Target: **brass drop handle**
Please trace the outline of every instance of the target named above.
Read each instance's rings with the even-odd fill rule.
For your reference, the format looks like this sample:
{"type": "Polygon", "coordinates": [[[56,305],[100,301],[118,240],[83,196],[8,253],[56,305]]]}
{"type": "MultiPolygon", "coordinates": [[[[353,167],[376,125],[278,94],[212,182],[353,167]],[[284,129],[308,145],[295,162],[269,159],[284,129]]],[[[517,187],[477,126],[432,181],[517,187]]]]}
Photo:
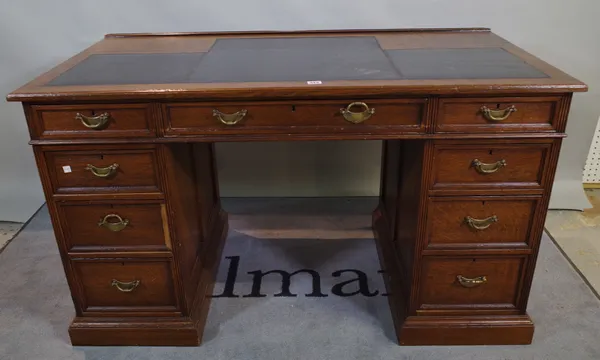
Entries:
{"type": "Polygon", "coordinates": [[[111,286],[112,286],[116,287],[119,291],[124,292],[131,292],[137,288],[140,284],[140,280],[136,280],[129,282],[122,282],[115,279],[114,278],[111,282],[111,286]]]}
{"type": "Polygon", "coordinates": [[[243,109],[239,111],[232,114],[228,114],[218,111],[220,110],[213,109],[213,116],[217,118],[222,123],[229,126],[235,125],[244,118],[247,114],[247,110],[243,109]]]}
{"type": "Polygon", "coordinates": [[[375,108],[369,108],[367,104],[363,102],[354,102],[349,104],[346,108],[341,108],[340,111],[346,121],[356,124],[363,122],[370,118],[375,112],[375,108]],[[364,110],[361,112],[353,112],[350,110],[354,107],[362,107],[364,110]]]}
{"type": "Polygon", "coordinates": [[[98,222],[98,225],[107,229],[114,232],[118,232],[121,231],[127,227],[129,223],[129,219],[124,219],[116,214],[108,214],[102,219],[98,222]]]}
{"type": "Polygon", "coordinates": [[[491,226],[494,223],[499,221],[498,216],[494,215],[484,219],[477,219],[470,216],[466,216],[464,219],[468,226],[476,230],[485,230],[491,226]]]}
{"type": "Polygon", "coordinates": [[[480,110],[485,118],[491,121],[503,121],[507,119],[512,113],[517,111],[517,109],[513,104],[509,107],[501,110],[500,109],[496,110],[491,109],[486,106],[481,106],[480,110]]]}
{"type": "Polygon", "coordinates": [[[494,173],[501,169],[502,168],[507,166],[507,164],[506,160],[502,159],[493,163],[484,163],[482,162],[478,159],[474,159],[472,162],[472,166],[481,174],[489,174],[494,173]]]}
{"type": "Polygon", "coordinates": [[[99,115],[95,116],[87,116],[77,112],[75,118],[81,122],[85,127],[96,130],[100,130],[104,128],[110,118],[110,113],[103,113],[99,115]]]}
{"type": "Polygon", "coordinates": [[[85,170],[89,170],[94,176],[102,178],[107,178],[113,176],[116,172],[119,167],[119,164],[115,163],[107,167],[97,167],[93,165],[89,164],[86,165],[85,170]]]}
{"type": "Polygon", "coordinates": [[[471,288],[479,286],[483,284],[487,283],[487,277],[485,276],[481,276],[473,278],[468,278],[461,275],[457,275],[457,280],[461,286],[462,286],[466,288],[471,288]]]}

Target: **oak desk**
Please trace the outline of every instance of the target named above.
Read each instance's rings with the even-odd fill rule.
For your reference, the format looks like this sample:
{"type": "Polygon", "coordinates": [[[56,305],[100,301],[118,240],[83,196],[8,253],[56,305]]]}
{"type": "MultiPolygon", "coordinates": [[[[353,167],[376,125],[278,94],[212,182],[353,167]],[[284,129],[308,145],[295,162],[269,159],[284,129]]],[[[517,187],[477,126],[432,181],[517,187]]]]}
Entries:
{"type": "Polygon", "coordinates": [[[484,29],[410,30],[340,31],[274,33],[113,34],[7,96],[8,100],[23,102],[32,143],[76,313],[69,330],[74,345],[198,345],[202,336],[216,270],[227,231],[227,217],[220,205],[213,144],[219,141],[273,141],[383,139],[380,203],[372,218],[399,344],[528,344],[535,330],[526,308],[555,169],[573,92],[586,90],[587,86],[484,29]]]}

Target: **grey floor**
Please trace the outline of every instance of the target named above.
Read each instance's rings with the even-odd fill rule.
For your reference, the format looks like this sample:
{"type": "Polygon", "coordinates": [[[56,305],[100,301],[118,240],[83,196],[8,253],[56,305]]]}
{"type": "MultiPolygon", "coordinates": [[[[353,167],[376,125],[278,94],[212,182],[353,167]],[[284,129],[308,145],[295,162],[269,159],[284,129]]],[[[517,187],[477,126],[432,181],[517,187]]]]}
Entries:
{"type": "Polygon", "coordinates": [[[14,238],[24,224],[15,222],[8,222],[0,221],[0,251],[14,238]]]}
{"type": "MultiPolygon", "coordinates": [[[[399,347],[394,341],[386,298],[379,293],[373,296],[358,295],[344,297],[335,295],[331,287],[354,277],[349,273],[331,276],[336,270],[351,269],[362,271],[367,276],[369,292],[383,291],[375,249],[369,228],[370,213],[375,203],[368,199],[278,199],[229,200],[224,204],[231,214],[231,230],[224,252],[219,274],[215,294],[221,294],[230,258],[239,256],[239,271],[234,293],[241,297],[213,299],[205,332],[205,343],[200,347],[179,348],[167,347],[72,347],[68,341],[67,328],[74,311],[65,281],[47,212],[43,209],[0,255],[0,355],[0,359],[54,360],[79,359],[228,359],[441,359],[600,359],[600,302],[549,239],[544,236],[528,311],[536,323],[534,343],[529,346],[427,347],[399,347]],[[311,291],[310,275],[295,275],[290,289],[297,297],[275,297],[282,287],[278,275],[266,276],[261,290],[265,297],[242,297],[250,293],[252,281],[251,271],[280,269],[292,272],[303,268],[315,270],[320,274],[323,297],[306,297],[311,291]]],[[[347,294],[359,289],[353,283],[343,287],[347,294]]]]}
{"type": "Polygon", "coordinates": [[[587,281],[595,290],[597,294],[600,294],[600,189],[587,189],[586,192],[588,198],[593,207],[582,211],[558,210],[549,210],[546,220],[545,226],[555,242],[587,281]]]}

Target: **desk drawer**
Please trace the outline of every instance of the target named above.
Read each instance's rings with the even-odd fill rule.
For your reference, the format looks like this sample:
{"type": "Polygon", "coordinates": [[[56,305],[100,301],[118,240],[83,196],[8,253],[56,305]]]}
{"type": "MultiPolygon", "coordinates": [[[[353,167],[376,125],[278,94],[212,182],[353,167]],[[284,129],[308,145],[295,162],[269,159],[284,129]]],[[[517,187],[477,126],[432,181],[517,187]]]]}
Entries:
{"type": "Polygon", "coordinates": [[[560,98],[554,97],[531,98],[527,97],[517,97],[515,98],[444,98],[440,100],[439,114],[436,126],[436,131],[441,132],[503,132],[546,131],[553,132],[558,130],[555,121],[555,109],[560,98]]]}
{"type": "Polygon", "coordinates": [[[154,124],[152,120],[150,104],[87,104],[85,105],[38,105],[32,106],[34,117],[34,131],[38,137],[43,139],[58,138],[70,139],[75,138],[109,138],[132,137],[152,137],[156,136],[154,124]]]}
{"type": "Polygon", "coordinates": [[[169,259],[118,259],[76,259],[72,261],[76,279],[80,284],[83,297],[79,299],[81,308],[84,313],[95,312],[129,312],[133,313],[140,312],[177,312],[177,297],[174,289],[172,264],[169,259]]]}
{"type": "Polygon", "coordinates": [[[434,156],[434,171],[432,188],[441,190],[446,189],[494,189],[511,187],[535,189],[541,189],[543,185],[543,177],[547,165],[550,148],[552,144],[547,142],[531,143],[506,143],[487,141],[488,142],[448,143],[439,142],[435,145],[434,156]]]}
{"type": "Polygon", "coordinates": [[[540,213],[540,197],[509,197],[505,196],[491,197],[472,197],[442,197],[430,198],[428,208],[427,222],[428,240],[428,248],[451,248],[528,247],[532,227],[536,216],[540,213]]]}
{"type": "Polygon", "coordinates": [[[135,149],[103,150],[99,146],[95,150],[47,151],[45,155],[50,172],[54,193],[111,192],[159,192],[159,183],[157,173],[157,166],[156,153],[154,149],[135,149]]]}
{"type": "Polygon", "coordinates": [[[484,309],[488,310],[499,309],[515,309],[517,305],[522,275],[525,264],[525,257],[427,257],[423,259],[420,288],[420,309],[438,309],[459,310],[484,309]]]}
{"type": "Polygon", "coordinates": [[[118,203],[86,202],[77,201],[75,202],[57,203],[67,247],[71,251],[168,251],[171,247],[167,222],[165,203],[134,203],[123,201],[118,203]]]}
{"type": "Polygon", "coordinates": [[[347,133],[391,129],[401,131],[416,132],[422,130],[421,122],[425,99],[395,99],[393,100],[366,100],[361,105],[357,103],[344,115],[342,109],[347,109],[354,100],[326,101],[263,102],[243,103],[173,103],[165,105],[164,109],[167,126],[167,134],[208,134],[238,132],[257,133],[280,132],[283,127],[288,133],[316,133],[336,131],[347,133]]]}

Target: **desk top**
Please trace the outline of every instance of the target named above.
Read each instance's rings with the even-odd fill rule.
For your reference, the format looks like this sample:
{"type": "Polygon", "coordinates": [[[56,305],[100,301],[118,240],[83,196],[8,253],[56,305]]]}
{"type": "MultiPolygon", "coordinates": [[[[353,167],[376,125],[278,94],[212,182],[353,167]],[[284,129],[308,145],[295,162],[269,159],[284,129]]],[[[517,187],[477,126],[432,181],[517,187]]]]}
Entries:
{"type": "Polygon", "coordinates": [[[95,100],[155,98],[270,98],[365,95],[494,93],[513,92],[569,92],[587,90],[584,84],[485,29],[417,29],[411,30],[325,31],[251,33],[109,34],[101,41],[8,95],[8,100],[25,101],[95,100]]]}

